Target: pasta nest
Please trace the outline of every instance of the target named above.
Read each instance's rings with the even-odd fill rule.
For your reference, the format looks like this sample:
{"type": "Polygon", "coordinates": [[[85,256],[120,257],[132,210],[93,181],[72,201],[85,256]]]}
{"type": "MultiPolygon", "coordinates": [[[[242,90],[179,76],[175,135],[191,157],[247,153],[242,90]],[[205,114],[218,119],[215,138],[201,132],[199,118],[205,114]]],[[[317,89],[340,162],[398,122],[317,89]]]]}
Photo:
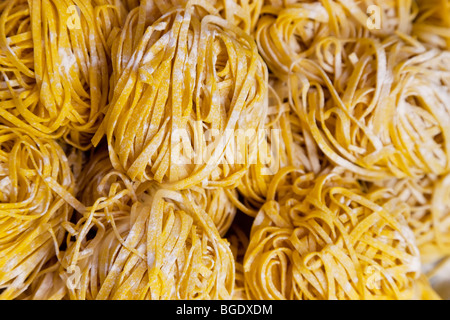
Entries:
{"type": "Polygon", "coordinates": [[[449,236],[450,232],[450,179],[449,175],[439,176],[431,175],[427,175],[419,179],[394,179],[387,181],[379,182],[374,185],[375,188],[385,188],[391,196],[396,198],[410,206],[410,214],[408,220],[408,224],[414,233],[418,247],[421,253],[422,265],[429,265],[434,263],[447,256],[450,251],[450,240],[449,236]]]}
{"type": "Polygon", "coordinates": [[[304,59],[299,64],[309,70],[301,74],[292,74],[289,80],[292,107],[305,117],[307,125],[319,147],[334,164],[348,169],[364,179],[372,181],[393,178],[418,178],[426,174],[442,175],[449,172],[450,167],[448,126],[449,127],[450,110],[446,102],[450,99],[448,63],[449,53],[412,44],[410,39],[403,40],[397,37],[387,38],[382,44],[377,40],[368,38],[343,40],[330,37],[322,40],[316,47],[316,53],[312,59],[304,59]]]}
{"type": "Polygon", "coordinates": [[[258,213],[251,230],[250,241],[244,260],[246,290],[249,297],[253,299],[340,299],[408,299],[414,297],[417,291],[416,282],[420,275],[420,257],[412,231],[407,227],[406,218],[409,209],[399,201],[386,199],[383,192],[364,193],[352,175],[345,174],[342,170],[335,169],[332,173],[315,178],[313,174],[307,175],[297,174],[295,168],[285,168],[275,177],[271,186],[272,195],[258,213]],[[278,188],[277,183],[285,174],[294,174],[298,177],[290,188],[278,188]]]}
{"type": "MultiPolygon", "coordinates": [[[[203,188],[195,186],[191,188],[191,194],[195,199],[196,204],[206,211],[211,218],[218,229],[219,233],[223,236],[227,233],[236,214],[237,209],[228,198],[228,196],[237,197],[237,191],[220,188],[203,188]]],[[[81,191],[79,196],[82,203],[91,206],[100,198],[105,196],[105,191],[113,184],[104,177],[109,177],[109,173],[114,171],[107,152],[104,147],[99,149],[94,154],[85,170],[80,177],[79,182],[81,191]]],[[[124,178],[128,184],[128,188],[136,189],[137,188],[146,188],[139,183],[131,183],[130,180],[124,178]]],[[[113,175],[117,175],[116,171],[113,175]]]]}
{"type": "Polygon", "coordinates": [[[175,191],[160,188],[151,183],[137,184],[129,180],[124,174],[111,169],[107,151],[95,156],[88,166],[83,180],[84,190],[79,197],[87,206],[85,212],[79,212],[79,219],[68,228],[67,248],[62,263],[61,277],[68,283],[68,295],[72,299],[229,299],[233,293],[235,272],[233,255],[228,242],[221,237],[220,231],[225,232],[231,218],[235,212],[233,207],[227,206],[225,212],[217,209],[223,207],[221,191],[209,191],[197,188],[191,190],[175,191]],[[215,226],[215,221],[219,222],[219,226],[215,226]]]}
{"type": "MultiPolygon", "coordinates": [[[[236,0],[232,1],[222,0],[201,0],[194,3],[196,3],[214,7],[216,12],[215,14],[220,16],[234,25],[249,33],[255,28],[264,0],[236,0]]],[[[190,2],[187,0],[174,0],[164,1],[144,0],[148,12],[154,17],[154,16],[158,17],[171,10],[171,8],[184,6],[190,2]]]]}
{"type": "Polygon", "coordinates": [[[216,9],[203,4],[173,8],[146,29],[142,37],[132,37],[140,27],[138,10],[131,11],[123,30],[113,46],[113,75],[111,81],[114,92],[102,124],[93,140],[96,145],[105,134],[111,159],[115,169],[125,173],[134,181],[155,181],[170,189],[181,190],[200,183],[204,186],[225,187],[235,186],[252,161],[245,150],[258,149],[257,131],[262,129],[267,111],[267,93],[268,73],[267,68],[258,53],[255,43],[249,35],[220,17],[210,14],[216,9]],[[237,147],[241,142],[245,145],[237,151],[237,147]],[[199,14],[205,10],[208,14],[199,14]]]}
{"type": "Polygon", "coordinates": [[[412,28],[412,22],[417,11],[416,7],[412,1],[355,1],[351,0],[341,1],[273,1],[266,1],[266,5],[261,9],[261,14],[254,34],[260,52],[272,72],[280,79],[286,80],[287,75],[293,72],[303,72],[303,67],[296,62],[307,57],[315,50],[316,44],[326,37],[335,37],[341,39],[371,37],[383,38],[396,32],[409,34],[412,28]]]}
{"type": "Polygon", "coordinates": [[[107,2],[102,0],[90,1],[86,0],[44,1],[6,0],[2,5],[0,20],[0,119],[4,123],[22,128],[39,137],[50,138],[64,137],[67,143],[84,150],[89,149],[92,145],[90,140],[97,129],[108,98],[108,81],[110,73],[107,53],[108,37],[114,28],[120,25],[119,12],[109,7],[107,2]]]}
{"type": "Polygon", "coordinates": [[[73,210],[68,201],[75,196],[75,180],[71,170],[71,166],[63,150],[55,141],[42,139],[33,136],[21,129],[8,127],[1,125],[0,132],[0,299],[14,299],[26,290],[47,266],[48,262],[59,255],[59,248],[65,236],[64,224],[68,222],[71,217],[73,210]]]}
{"type": "MultiPolygon", "coordinates": [[[[318,147],[306,125],[305,120],[289,106],[289,88],[284,81],[272,79],[269,84],[269,109],[265,125],[265,138],[259,146],[259,162],[251,165],[239,184],[237,188],[242,200],[230,196],[237,208],[251,217],[255,217],[261,206],[265,203],[269,186],[274,176],[278,171],[287,166],[294,166],[300,169],[305,173],[313,172],[317,174],[329,169],[331,165],[328,160],[318,147]]],[[[288,177],[283,183],[288,184],[292,183],[288,177]]]]}

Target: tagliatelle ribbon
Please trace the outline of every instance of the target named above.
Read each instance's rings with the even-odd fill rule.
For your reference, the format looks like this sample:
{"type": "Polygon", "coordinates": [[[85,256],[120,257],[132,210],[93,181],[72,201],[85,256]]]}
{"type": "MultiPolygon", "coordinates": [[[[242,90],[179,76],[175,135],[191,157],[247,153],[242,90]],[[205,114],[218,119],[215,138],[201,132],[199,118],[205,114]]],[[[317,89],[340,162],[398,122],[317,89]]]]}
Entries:
{"type": "MultiPolygon", "coordinates": [[[[411,33],[413,19],[417,13],[417,9],[413,1],[402,1],[402,0],[386,2],[374,0],[362,1],[345,0],[333,1],[324,0],[320,1],[268,1],[261,11],[261,15],[255,33],[255,38],[258,44],[259,50],[273,73],[279,78],[285,80],[288,73],[295,72],[303,73],[302,66],[295,64],[298,60],[309,57],[317,45],[322,39],[332,36],[341,39],[371,37],[377,37],[381,39],[397,32],[407,34],[411,33]]],[[[334,67],[339,68],[339,60],[334,67]]]]}
{"type": "MultiPolygon", "coordinates": [[[[419,177],[427,173],[442,174],[449,171],[448,109],[444,102],[449,96],[449,90],[442,83],[448,81],[448,73],[440,69],[441,61],[447,61],[448,55],[431,50],[426,52],[423,48],[413,48],[397,39],[393,39],[391,51],[385,52],[381,44],[374,40],[362,39],[358,40],[341,41],[341,45],[349,45],[358,61],[354,66],[350,60],[346,62],[349,70],[344,72],[350,77],[346,80],[342,76],[333,80],[325,73],[322,65],[325,61],[313,61],[306,58],[298,63],[310,70],[313,75],[293,74],[289,83],[292,92],[292,107],[307,118],[307,124],[318,145],[331,161],[354,172],[365,179],[372,180],[380,180],[392,177],[419,177]],[[401,55],[401,49],[418,52],[403,63],[398,63],[393,67],[395,59],[401,55]],[[317,76],[321,80],[310,80],[310,76],[317,76]],[[371,78],[364,70],[373,71],[371,78]],[[433,73],[435,81],[430,78],[433,73]],[[375,60],[369,57],[374,54],[375,60]],[[363,48],[365,53],[358,51],[363,48]]],[[[332,41],[336,46],[340,41],[330,38],[325,40],[318,50],[325,48],[325,41],[332,41]]],[[[342,59],[341,53],[334,59],[342,59]]]]}
{"type": "MultiPolygon", "coordinates": [[[[227,0],[209,0],[207,2],[208,6],[215,8],[215,15],[220,16],[232,24],[240,28],[247,33],[251,34],[255,27],[258,20],[261,9],[264,3],[264,0],[235,0],[231,1],[227,0]]],[[[155,21],[158,17],[163,15],[175,7],[181,7],[185,6],[189,3],[194,4],[201,4],[205,5],[205,1],[174,0],[161,1],[147,0],[143,0],[142,2],[148,19],[142,19],[150,23],[155,21]]]]}
{"type": "Polygon", "coordinates": [[[448,50],[450,49],[450,0],[420,0],[417,1],[419,9],[418,16],[414,24],[412,33],[417,36],[420,41],[424,43],[427,43],[437,48],[448,50]]]}
{"type": "Polygon", "coordinates": [[[50,265],[55,264],[54,258],[59,257],[59,248],[65,236],[63,224],[70,220],[73,210],[70,203],[79,209],[85,208],[75,198],[76,187],[71,165],[62,148],[52,140],[44,140],[33,136],[21,129],[0,126],[0,253],[0,299],[14,299],[26,293],[29,287],[36,279],[46,275],[46,270],[50,265]]]}
{"type": "Polygon", "coordinates": [[[318,1],[294,0],[3,0],[0,9],[0,299],[69,299],[73,300],[142,299],[332,299],[439,299],[433,277],[450,255],[450,107],[450,0],[322,0],[318,1]]]}
{"type": "Polygon", "coordinates": [[[420,179],[395,179],[388,181],[376,183],[372,188],[384,188],[390,192],[392,197],[400,200],[410,206],[410,214],[408,219],[408,223],[415,235],[416,242],[421,253],[421,259],[424,265],[430,265],[449,255],[450,245],[450,239],[448,230],[450,226],[450,206],[449,187],[450,179],[448,175],[440,177],[433,175],[428,175],[420,179]]]}
{"type": "Polygon", "coordinates": [[[253,225],[248,248],[244,259],[245,281],[247,295],[251,299],[407,299],[414,297],[420,268],[420,257],[411,231],[407,226],[404,214],[408,207],[394,201],[386,201],[381,193],[363,195],[358,184],[344,176],[340,178],[343,172],[336,171],[331,174],[320,176],[316,179],[304,179],[295,184],[298,188],[276,195],[262,207],[253,225]]]}
{"type": "MultiPolygon", "coordinates": [[[[347,27],[342,26],[336,27],[335,23],[344,21],[341,16],[345,11],[330,12],[331,5],[339,9],[340,4],[330,5],[327,1],[313,3],[298,3],[282,6],[267,6],[262,8],[263,15],[259,21],[256,36],[259,49],[271,70],[288,87],[290,103],[295,112],[304,122],[320,149],[334,164],[345,167],[367,180],[381,180],[391,177],[419,177],[426,173],[443,174],[449,171],[449,152],[448,125],[449,111],[445,104],[450,95],[448,88],[449,78],[448,68],[444,66],[448,61],[448,54],[417,42],[410,36],[412,21],[418,9],[409,2],[392,2],[398,10],[387,10],[388,5],[377,5],[382,12],[398,12],[392,17],[399,22],[392,31],[381,26],[383,36],[370,33],[356,21],[349,20],[347,27]]],[[[359,6],[364,7],[363,3],[356,5],[351,1],[338,1],[359,20],[364,16],[359,6]]],[[[369,6],[370,1],[363,2],[369,6]]]]}
{"type": "Polygon", "coordinates": [[[231,298],[234,285],[234,259],[228,243],[222,238],[215,222],[223,223],[225,212],[233,217],[235,211],[233,207],[227,206],[232,212],[222,211],[224,193],[211,190],[195,189],[178,192],[158,188],[153,184],[133,184],[125,175],[113,170],[107,153],[103,152],[95,156],[87,168],[86,175],[82,178],[85,188],[81,196],[88,206],[76,224],[67,229],[76,239],[68,239],[67,248],[62,264],[65,268],[61,274],[63,279],[70,279],[71,270],[79,270],[79,281],[69,289],[69,296],[73,299],[224,299],[231,298]],[[91,204],[89,199],[96,200],[91,204]],[[93,232],[94,236],[86,237],[93,232]]]}
{"type": "Polygon", "coordinates": [[[67,143],[84,150],[92,147],[90,140],[100,122],[103,110],[107,102],[110,71],[106,52],[110,33],[116,28],[120,27],[120,14],[125,15],[124,11],[118,12],[104,0],[93,1],[83,0],[52,1],[48,0],[8,0],[1,13],[0,22],[0,55],[7,58],[4,65],[0,60],[1,75],[0,116],[6,122],[22,128],[40,137],[51,138],[64,137],[67,143]]]}
{"type": "Polygon", "coordinates": [[[139,7],[131,12],[124,27],[113,48],[113,69],[112,84],[114,93],[104,119],[93,141],[95,146],[106,134],[111,160],[115,169],[125,172],[131,179],[140,181],[153,180],[163,184],[167,189],[182,189],[201,184],[205,186],[223,187],[236,185],[250,163],[249,155],[242,149],[242,158],[238,159],[233,145],[237,139],[246,139],[245,133],[250,132],[245,146],[248,150],[257,149],[256,133],[262,126],[267,110],[267,69],[259,55],[255,44],[250,36],[225,20],[213,15],[198,14],[198,9],[214,12],[215,8],[205,2],[187,4],[186,9],[178,8],[172,9],[147,28],[141,39],[127,36],[142,27],[139,20],[139,7]],[[228,150],[232,153],[231,158],[227,156],[228,150]]]}
{"type": "Polygon", "coordinates": [[[331,169],[331,165],[318,147],[307,127],[305,118],[290,108],[288,101],[289,97],[288,86],[282,81],[273,80],[269,87],[269,111],[266,121],[265,138],[259,146],[260,151],[257,163],[251,165],[247,172],[242,178],[237,188],[243,202],[229,193],[229,197],[240,210],[250,216],[255,217],[262,205],[266,202],[269,196],[269,186],[277,173],[289,165],[299,169],[293,176],[283,180],[281,188],[289,188],[298,175],[306,175],[310,173],[319,174],[331,169]]]}

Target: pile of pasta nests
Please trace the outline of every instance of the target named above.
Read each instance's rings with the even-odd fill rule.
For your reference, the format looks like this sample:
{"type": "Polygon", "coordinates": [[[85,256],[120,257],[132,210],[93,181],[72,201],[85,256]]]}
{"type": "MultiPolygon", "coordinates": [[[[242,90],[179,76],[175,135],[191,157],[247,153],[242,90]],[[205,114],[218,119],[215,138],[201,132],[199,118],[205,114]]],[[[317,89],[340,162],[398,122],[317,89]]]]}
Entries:
{"type": "Polygon", "coordinates": [[[318,1],[296,0],[5,0],[0,2],[0,299],[266,299],[442,299],[435,278],[450,256],[450,0],[322,0],[318,1]]]}

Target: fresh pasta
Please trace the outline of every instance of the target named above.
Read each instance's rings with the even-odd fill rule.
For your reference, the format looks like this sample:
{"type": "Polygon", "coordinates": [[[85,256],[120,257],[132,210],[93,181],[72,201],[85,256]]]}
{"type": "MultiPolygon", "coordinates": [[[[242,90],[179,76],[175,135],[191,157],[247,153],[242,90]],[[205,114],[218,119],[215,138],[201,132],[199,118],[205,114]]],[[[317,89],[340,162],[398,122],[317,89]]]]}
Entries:
{"type": "Polygon", "coordinates": [[[24,129],[42,137],[58,138],[62,137],[70,144],[84,150],[91,147],[91,139],[101,120],[102,112],[106,105],[109,87],[109,69],[106,38],[113,27],[119,27],[119,19],[113,10],[108,9],[107,2],[82,0],[52,1],[39,1],[7,0],[0,19],[2,32],[0,36],[2,56],[6,54],[7,62],[2,69],[2,97],[0,101],[0,116],[4,122],[24,129]],[[95,24],[97,17],[105,22],[103,26],[95,24]],[[104,29],[107,22],[108,28],[104,29]]]}
{"type": "Polygon", "coordinates": [[[0,5],[0,299],[13,300],[448,300],[448,266],[450,247],[450,0],[1,0],[0,5]]]}
{"type": "MultiPolygon", "coordinates": [[[[229,196],[240,210],[250,216],[255,217],[261,207],[265,203],[269,187],[274,175],[287,166],[293,166],[301,169],[304,174],[312,172],[317,174],[329,170],[331,166],[328,160],[317,146],[310,132],[306,128],[305,119],[289,107],[289,89],[283,81],[273,80],[269,85],[269,112],[266,118],[265,133],[266,138],[260,146],[261,153],[257,163],[250,166],[237,188],[243,199],[242,203],[235,197],[229,196]]],[[[288,178],[280,184],[292,185],[293,181],[288,178]]]]}
{"type": "Polygon", "coordinates": [[[443,174],[449,171],[448,127],[449,109],[446,102],[450,97],[448,71],[444,65],[449,53],[426,49],[394,37],[382,44],[376,40],[366,38],[344,41],[337,41],[332,38],[325,38],[317,48],[317,60],[305,60],[300,64],[311,70],[311,75],[297,73],[291,76],[289,84],[292,91],[292,106],[307,118],[307,124],[319,147],[334,164],[347,168],[366,180],[381,180],[391,178],[419,177],[429,173],[443,174]],[[329,61],[324,59],[332,47],[337,48],[339,54],[329,61]],[[338,61],[344,61],[345,68],[333,69],[338,61]],[[326,74],[325,68],[330,68],[336,73],[326,74]]]}
{"type": "MultiPolygon", "coordinates": [[[[210,7],[214,7],[217,15],[225,19],[229,22],[239,27],[244,31],[248,33],[251,33],[255,27],[259,17],[260,12],[264,2],[264,0],[235,0],[231,1],[227,0],[209,0],[207,2],[210,7]]],[[[150,22],[154,22],[157,18],[154,18],[164,14],[175,7],[183,7],[190,2],[187,0],[169,0],[163,1],[141,0],[150,22]]],[[[206,3],[205,0],[197,1],[195,3],[206,3]]]]}
{"type": "Polygon", "coordinates": [[[51,260],[47,263],[48,267],[44,268],[33,280],[28,287],[22,294],[17,297],[18,300],[64,300],[67,296],[67,283],[62,278],[59,273],[60,265],[59,261],[56,258],[51,260]]]}
{"type": "Polygon", "coordinates": [[[202,2],[202,5],[187,5],[186,9],[173,8],[147,28],[142,38],[127,37],[142,28],[139,19],[139,10],[132,11],[113,49],[113,74],[111,80],[114,92],[104,119],[94,139],[96,145],[105,134],[113,167],[127,174],[130,179],[141,181],[155,181],[170,189],[179,190],[196,185],[229,187],[237,184],[238,180],[245,172],[250,162],[245,151],[233,152],[232,145],[238,132],[250,132],[249,142],[244,145],[250,149],[257,148],[256,132],[262,128],[264,118],[267,112],[267,69],[259,55],[252,39],[246,33],[215,15],[200,16],[195,9],[214,10],[202,2]]]}
{"type": "MultiPolygon", "coordinates": [[[[232,296],[234,284],[234,260],[228,242],[219,235],[223,218],[222,204],[224,193],[220,193],[197,190],[172,191],[155,187],[153,183],[136,184],[132,182],[123,174],[112,169],[107,153],[96,154],[87,167],[81,199],[86,203],[86,211],[77,213],[81,215],[76,224],[70,224],[68,230],[75,240],[68,238],[67,248],[62,263],[62,278],[72,281],[67,293],[71,299],[226,299],[232,296]],[[221,214],[218,219],[212,218],[211,214],[221,214]],[[214,224],[215,220],[221,223],[218,227],[214,224]]],[[[233,210],[227,214],[234,214],[233,210]]]]}
{"type": "Polygon", "coordinates": [[[408,223],[415,236],[416,241],[421,253],[421,260],[424,265],[433,264],[449,255],[450,245],[449,231],[450,223],[450,199],[449,190],[450,179],[449,175],[441,176],[428,175],[420,179],[396,179],[374,184],[373,188],[385,188],[391,195],[391,197],[396,198],[409,205],[410,209],[410,213],[408,219],[408,223]]]}
{"type": "MultiPolygon", "coordinates": [[[[402,8],[398,12],[398,25],[395,32],[386,30],[385,36],[376,37],[350,20],[340,19],[347,7],[358,8],[349,1],[341,1],[344,8],[336,9],[341,5],[333,2],[334,9],[332,15],[328,4],[317,1],[263,7],[263,15],[259,21],[255,36],[260,51],[272,72],[288,87],[290,104],[294,110],[304,122],[320,149],[334,164],[345,167],[367,180],[382,180],[391,177],[403,178],[431,173],[440,175],[448,171],[448,129],[449,109],[447,103],[449,96],[448,52],[436,50],[424,44],[419,43],[410,36],[414,7],[408,2],[411,8],[402,8]],[[337,22],[349,24],[336,27],[337,22]]],[[[358,9],[353,14],[360,15],[358,9]]]]}
{"type": "Polygon", "coordinates": [[[368,29],[373,34],[381,38],[396,33],[400,33],[407,34],[411,33],[413,22],[415,19],[418,12],[418,8],[416,2],[412,0],[395,0],[391,1],[375,0],[365,0],[361,1],[349,0],[337,0],[361,26],[368,29]]]}
{"type": "Polygon", "coordinates": [[[43,140],[33,136],[18,128],[11,128],[1,125],[0,130],[0,277],[0,299],[14,299],[26,291],[35,279],[46,273],[46,269],[51,267],[49,263],[60,255],[59,248],[65,236],[64,224],[68,222],[72,215],[73,205],[81,211],[83,207],[75,198],[76,187],[74,177],[71,171],[71,164],[60,146],[52,140],[43,140]]]}
{"type": "Polygon", "coordinates": [[[235,260],[235,283],[232,298],[234,300],[248,300],[247,295],[245,289],[245,281],[243,263],[243,259],[248,246],[249,239],[248,238],[245,231],[237,224],[233,224],[233,227],[227,235],[227,239],[229,240],[231,249],[235,260]]]}
{"type": "MultiPolygon", "coordinates": [[[[384,38],[395,33],[410,34],[416,10],[413,1],[375,1],[371,0],[363,1],[344,0],[340,1],[275,1],[271,0],[261,10],[261,14],[255,33],[255,37],[260,51],[272,72],[279,78],[285,79],[288,74],[294,72],[303,73],[303,66],[296,62],[309,57],[322,39],[329,37],[335,37],[334,41],[337,42],[341,39],[364,38],[384,38]]],[[[333,54],[339,54],[340,48],[334,48],[334,43],[328,43],[329,49],[337,51],[333,54]]],[[[336,68],[340,67],[337,60],[336,68]]]]}
{"type": "Polygon", "coordinates": [[[449,50],[450,48],[450,1],[446,0],[417,0],[419,10],[417,18],[414,22],[413,27],[413,33],[420,41],[431,45],[437,48],[449,50]]]}
{"type": "MultiPolygon", "coordinates": [[[[249,297],[255,299],[403,299],[413,298],[416,290],[415,283],[420,274],[420,256],[412,232],[407,226],[404,216],[407,208],[396,200],[387,202],[380,191],[365,195],[354,180],[337,171],[314,179],[314,175],[302,176],[295,180],[292,189],[282,188],[278,194],[274,193],[260,211],[253,224],[248,248],[244,259],[245,283],[249,297]]],[[[276,190],[280,177],[274,179],[271,189],[276,190]]],[[[278,175],[296,173],[293,168],[278,175]]]]}

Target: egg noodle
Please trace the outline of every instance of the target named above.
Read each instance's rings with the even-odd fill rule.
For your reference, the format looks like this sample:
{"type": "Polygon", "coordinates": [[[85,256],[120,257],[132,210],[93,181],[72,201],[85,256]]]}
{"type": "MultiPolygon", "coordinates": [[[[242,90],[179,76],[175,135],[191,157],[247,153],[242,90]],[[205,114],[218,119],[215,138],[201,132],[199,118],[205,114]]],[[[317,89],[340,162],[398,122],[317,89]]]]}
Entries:
{"type": "Polygon", "coordinates": [[[0,1],[0,300],[164,300],[169,299],[260,300],[431,300],[448,299],[440,274],[450,256],[450,0],[9,0],[0,1]]]}
{"type": "Polygon", "coordinates": [[[422,0],[418,0],[420,11],[416,21],[413,27],[413,32],[421,42],[428,43],[433,46],[442,49],[450,50],[450,34],[449,30],[450,26],[450,2],[447,0],[434,0],[428,1],[422,0]]]}
{"type": "MultiPolygon", "coordinates": [[[[272,194],[259,212],[253,225],[244,261],[246,284],[250,298],[260,299],[413,299],[415,291],[414,284],[420,272],[420,258],[411,230],[407,228],[404,216],[407,207],[396,201],[384,201],[382,193],[364,194],[359,190],[359,185],[352,179],[347,180],[336,173],[320,176],[314,181],[314,175],[302,175],[295,181],[290,190],[286,188],[281,189],[279,194],[272,194]]],[[[283,174],[295,173],[294,169],[281,171],[270,186],[271,190],[277,190],[277,184],[283,174]]]]}
{"type": "Polygon", "coordinates": [[[7,0],[2,13],[0,23],[2,31],[0,35],[2,52],[7,58],[2,69],[2,82],[1,117],[11,124],[23,128],[39,136],[55,138],[63,137],[68,143],[85,150],[92,146],[90,140],[101,120],[102,112],[106,105],[109,87],[109,76],[108,57],[105,38],[112,27],[119,27],[119,22],[113,10],[108,9],[106,4],[101,5],[87,0],[73,1],[35,1],[7,0]]]}
{"type": "Polygon", "coordinates": [[[50,267],[49,263],[60,254],[59,249],[65,236],[63,225],[69,221],[73,213],[72,205],[80,209],[84,207],[75,198],[76,182],[70,168],[70,163],[61,146],[52,140],[43,140],[33,136],[19,128],[11,128],[1,125],[0,130],[0,246],[0,288],[5,289],[0,292],[0,299],[14,299],[27,289],[30,284],[50,267]]]}
{"type": "MultiPolygon", "coordinates": [[[[183,189],[210,180],[216,186],[234,186],[247,168],[247,158],[237,162],[234,157],[225,157],[225,151],[233,140],[224,134],[241,128],[258,130],[267,111],[267,70],[250,37],[239,29],[216,16],[208,15],[200,21],[195,11],[196,6],[189,6],[186,10],[173,9],[147,28],[141,39],[126,37],[130,33],[139,32],[138,8],[131,12],[121,34],[114,45],[113,52],[114,73],[111,80],[114,91],[111,103],[95,139],[95,144],[106,133],[113,168],[126,172],[129,177],[141,181],[152,180],[166,184],[169,189],[183,189]],[[177,154],[177,150],[182,142],[177,139],[177,132],[180,137],[190,139],[177,154]],[[211,134],[219,132],[209,144],[205,135],[211,134]],[[203,157],[202,161],[196,161],[188,154],[203,157]],[[178,163],[183,155],[189,160],[185,163],[178,163]],[[223,160],[223,165],[217,165],[223,160]]],[[[257,141],[251,141],[249,148],[255,148],[257,141]]],[[[199,6],[207,11],[215,8],[199,6]]]]}
{"type": "MultiPolygon", "coordinates": [[[[72,241],[68,238],[67,249],[61,265],[67,269],[63,277],[79,276],[69,289],[69,296],[74,299],[229,299],[233,291],[234,281],[234,260],[227,241],[221,237],[212,215],[224,213],[215,206],[222,206],[221,198],[216,198],[216,190],[193,189],[179,192],[154,188],[153,184],[146,185],[134,184],[127,177],[108,166],[108,153],[104,152],[94,156],[91,163],[86,168],[86,175],[82,179],[84,186],[81,198],[89,205],[81,215],[76,224],[71,224],[67,231],[77,240],[72,241]],[[89,238],[89,233],[95,230],[95,236],[89,238]],[[209,207],[205,207],[209,199],[209,207]]],[[[235,212],[231,206],[227,214],[231,217],[235,212]]],[[[218,220],[222,223],[223,215],[218,220]]]]}
{"type": "MultiPolygon", "coordinates": [[[[439,178],[434,175],[428,175],[420,179],[395,179],[379,184],[392,194],[391,196],[397,198],[406,203],[410,206],[411,210],[408,223],[415,234],[416,242],[420,250],[422,262],[428,264],[439,261],[443,257],[449,255],[450,245],[450,240],[448,236],[448,229],[450,226],[450,204],[449,187],[450,179],[449,175],[439,178]]],[[[379,185],[374,184],[373,188],[379,188],[379,185]]]]}
{"type": "MultiPolygon", "coordinates": [[[[305,130],[306,126],[304,117],[290,108],[288,103],[289,95],[288,88],[283,81],[275,81],[269,85],[269,112],[267,119],[266,127],[269,133],[267,136],[267,146],[266,159],[250,166],[245,176],[241,179],[241,183],[237,188],[244,203],[229,193],[229,197],[240,210],[250,216],[255,217],[262,205],[266,202],[268,190],[274,174],[284,167],[291,166],[301,169],[304,173],[309,172],[318,173],[327,171],[331,167],[329,162],[318,147],[309,131],[305,130]]],[[[294,182],[290,180],[290,176],[286,176],[286,179],[281,184],[288,186],[294,182]]]]}

